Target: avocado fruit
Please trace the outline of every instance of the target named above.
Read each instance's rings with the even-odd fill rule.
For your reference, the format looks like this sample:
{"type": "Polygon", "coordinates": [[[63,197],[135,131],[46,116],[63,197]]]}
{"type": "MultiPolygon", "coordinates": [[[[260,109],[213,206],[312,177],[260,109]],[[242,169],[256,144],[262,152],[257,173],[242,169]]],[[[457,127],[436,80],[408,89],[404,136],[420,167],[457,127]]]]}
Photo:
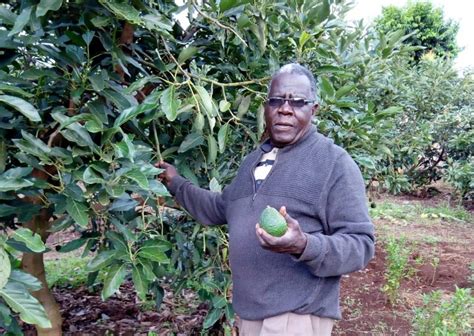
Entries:
{"type": "Polygon", "coordinates": [[[266,231],[266,232],[275,237],[279,237],[283,236],[286,232],[288,228],[285,218],[279,213],[279,211],[272,207],[268,206],[261,212],[260,221],[260,227],[266,231]]]}

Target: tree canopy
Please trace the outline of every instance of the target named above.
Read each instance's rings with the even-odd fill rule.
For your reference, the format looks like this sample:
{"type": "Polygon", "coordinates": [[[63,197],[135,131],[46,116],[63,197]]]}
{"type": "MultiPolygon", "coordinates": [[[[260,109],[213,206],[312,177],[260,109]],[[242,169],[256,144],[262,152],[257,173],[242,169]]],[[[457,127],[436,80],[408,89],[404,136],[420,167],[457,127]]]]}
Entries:
{"type": "Polygon", "coordinates": [[[415,60],[419,60],[422,55],[430,51],[439,56],[455,58],[460,50],[455,40],[459,29],[459,24],[451,20],[445,20],[442,8],[435,8],[431,2],[413,2],[404,7],[399,7],[392,5],[383,8],[382,13],[375,21],[375,28],[382,33],[386,33],[401,30],[407,35],[413,34],[406,39],[405,43],[414,46],[420,46],[424,49],[414,51],[413,56],[415,60]]]}
{"type": "MultiPolygon", "coordinates": [[[[182,174],[196,184],[218,192],[232,179],[242,158],[258,144],[264,131],[263,109],[269,77],[282,64],[297,61],[307,66],[318,76],[321,110],[314,122],[320,131],[348,150],[360,166],[368,186],[375,183],[393,192],[404,191],[439,177],[418,173],[446,161],[444,155],[462,153],[474,134],[461,132],[439,134],[437,129],[456,129],[459,120],[465,120],[464,127],[471,129],[472,76],[461,81],[444,60],[420,63],[416,70],[408,63],[415,46],[404,44],[408,37],[404,31],[377,32],[347,25],[343,18],[349,7],[343,0],[241,1],[188,1],[180,8],[174,1],[62,0],[11,0],[0,6],[0,229],[0,259],[12,262],[12,271],[2,275],[0,296],[7,297],[14,289],[21,295],[40,286],[39,281],[18,282],[17,251],[24,252],[22,266],[37,277],[41,276],[41,254],[46,248],[39,243],[54,231],[76,230],[78,238],[59,248],[60,253],[82,248],[93,257],[88,267],[92,284],[100,271],[106,272],[102,295],[104,299],[113,295],[127,277],[131,278],[141,301],[153,297],[158,307],[163,297],[162,281],[174,280],[175,286],[198,286],[201,299],[211,303],[204,327],[209,328],[220,320],[231,320],[233,315],[229,300],[230,274],[227,262],[228,244],[225,228],[201,228],[182,212],[173,211],[168,191],[156,177],[161,171],[152,165],[161,158],[173,162],[182,174]],[[175,16],[185,9],[189,12],[190,26],[182,27],[175,16]],[[434,150],[440,156],[434,160],[430,155],[434,150]],[[406,125],[407,131],[401,130],[398,125],[406,125]]],[[[470,154],[457,157],[468,173],[453,177],[461,190],[469,190],[470,158],[470,154]]],[[[23,307],[13,306],[4,298],[0,305],[4,325],[11,327],[10,308],[16,312],[23,307]]],[[[26,310],[20,318],[43,327],[49,325],[44,312],[41,321],[34,320],[26,310]]],[[[45,311],[58,332],[61,321],[49,304],[45,311]]]]}

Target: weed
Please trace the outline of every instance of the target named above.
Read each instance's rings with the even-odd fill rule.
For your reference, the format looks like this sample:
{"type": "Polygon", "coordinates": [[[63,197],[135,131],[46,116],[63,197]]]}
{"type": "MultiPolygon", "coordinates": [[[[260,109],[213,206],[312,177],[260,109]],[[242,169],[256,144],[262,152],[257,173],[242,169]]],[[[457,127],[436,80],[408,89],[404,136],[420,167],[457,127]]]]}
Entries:
{"type": "Polygon", "coordinates": [[[434,256],[431,261],[430,263],[433,268],[433,274],[431,282],[431,285],[433,285],[435,281],[437,272],[439,265],[440,260],[439,257],[435,256],[434,256]]]}
{"type": "Polygon", "coordinates": [[[462,207],[452,207],[447,204],[441,204],[435,207],[424,207],[420,205],[402,204],[386,202],[377,203],[377,207],[369,209],[370,214],[373,219],[383,219],[394,220],[411,221],[419,218],[426,219],[441,219],[446,221],[455,222],[472,223],[473,217],[471,213],[462,207]]]}
{"type": "Polygon", "coordinates": [[[462,207],[452,207],[446,204],[442,204],[435,207],[425,207],[417,206],[416,209],[417,213],[419,213],[421,218],[436,219],[441,219],[446,221],[467,223],[472,222],[472,214],[468,211],[462,207]]]}
{"type": "Polygon", "coordinates": [[[370,208],[370,214],[373,219],[378,219],[401,220],[411,220],[415,218],[416,214],[415,210],[417,210],[415,206],[409,204],[405,205],[394,203],[384,202],[379,204],[374,208],[370,208]]]}
{"type": "Polygon", "coordinates": [[[70,256],[55,260],[46,260],[45,265],[48,287],[59,286],[66,286],[77,287],[86,283],[88,274],[86,269],[86,265],[91,258],[85,257],[85,258],[70,256]]]}
{"type": "Polygon", "coordinates": [[[449,300],[443,300],[443,292],[439,290],[423,295],[423,306],[414,309],[413,328],[415,335],[420,336],[430,335],[437,336],[466,335],[472,333],[472,327],[470,322],[474,305],[474,298],[471,294],[471,289],[456,288],[456,290],[449,300]]]}
{"type": "Polygon", "coordinates": [[[387,262],[387,268],[385,274],[386,285],[385,283],[382,290],[387,294],[389,301],[392,305],[398,300],[398,292],[402,279],[410,273],[409,258],[411,250],[407,244],[405,238],[400,238],[388,237],[386,242],[387,262]]]}

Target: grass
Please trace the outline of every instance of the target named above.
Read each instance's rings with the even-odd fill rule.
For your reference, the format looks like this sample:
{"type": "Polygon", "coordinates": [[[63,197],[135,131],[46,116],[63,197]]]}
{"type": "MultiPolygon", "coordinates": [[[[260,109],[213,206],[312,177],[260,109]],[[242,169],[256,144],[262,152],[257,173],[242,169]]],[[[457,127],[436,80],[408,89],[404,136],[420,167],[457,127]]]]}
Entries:
{"type": "Polygon", "coordinates": [[[55,260],[46,260],[45,262],[46,276],[49,287],[58,286],[78,287],[86,283],[88,273],[86,269],[86,266],[90,259],[90,257],[85,257],[83,258],[75,256],[64,256],[63,258],[55,260]]]}
{"type": "Polygon", "coordinates": [[[434,220],[442,220],[452,222],[473,223],[473,215],[465,209],[461,207],[452,207],[446,204],[441,204],[435,207],[424,207],[420,205],[393,203],[384,201],[385,202],[377,203],[375,208],[370,208],[370,214],[373,219],[386,219],[394,221],[403,221],[401,222],[415,221],[428,223],[434,220]]]}

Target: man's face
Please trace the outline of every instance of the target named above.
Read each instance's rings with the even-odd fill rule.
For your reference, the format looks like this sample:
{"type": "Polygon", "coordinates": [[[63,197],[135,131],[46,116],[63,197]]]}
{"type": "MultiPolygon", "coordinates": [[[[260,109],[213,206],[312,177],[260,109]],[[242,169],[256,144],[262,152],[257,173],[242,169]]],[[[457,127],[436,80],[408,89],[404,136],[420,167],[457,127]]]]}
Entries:
{"type": "MultiPolygon", "coordinates": [[[[311,127],[311,119],[318,106],[316,103],[309,103],[305,104],[301,107],[296,107],[290,106],[290,102],[286,101],[280,106],[273,106],[267,101],[265,108],[265,120],[272,144],[278,147],[283,147],[297,142],[311,127]]],[[[311,85],[309,80],[306,76],[295,74],[283,73],[276,76],[272,82],[268,98],[278,98],[311,100],[315,98],[311,95],[311,85]]]]}

